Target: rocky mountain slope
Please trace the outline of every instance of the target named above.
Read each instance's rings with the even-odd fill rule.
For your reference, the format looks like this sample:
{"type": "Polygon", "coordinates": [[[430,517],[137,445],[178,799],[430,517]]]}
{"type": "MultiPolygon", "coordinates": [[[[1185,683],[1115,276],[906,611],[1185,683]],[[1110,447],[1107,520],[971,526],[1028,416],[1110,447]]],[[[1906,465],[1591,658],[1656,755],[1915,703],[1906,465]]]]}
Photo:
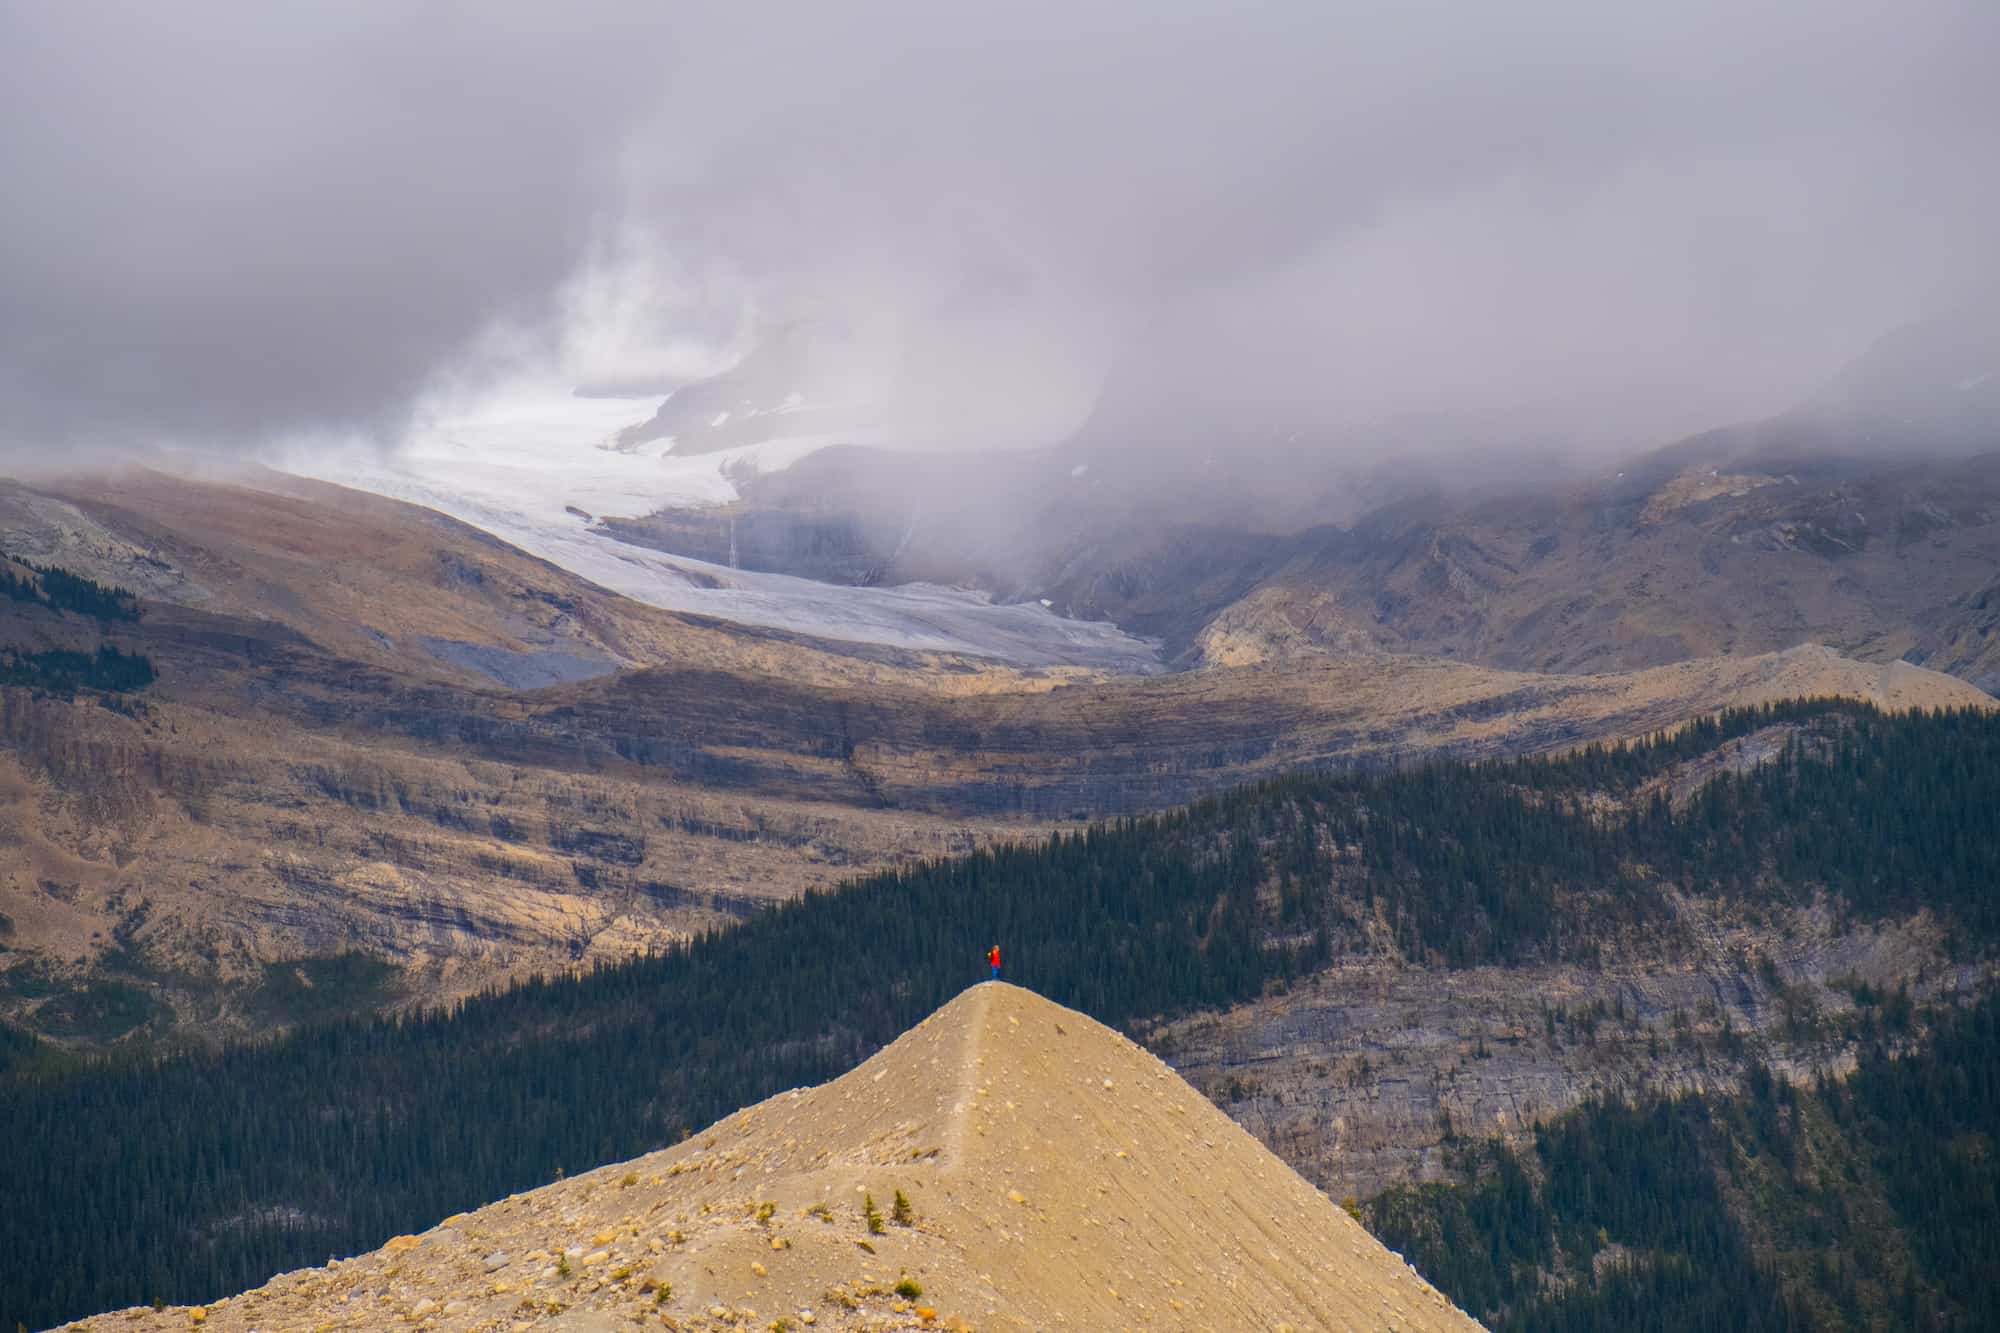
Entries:
{"type": "Polygon", "coordinates": [[[2000,686],[2000,623],[1990,606],[2000,533],[2000,317],[1974,311],[1897,331],[1788,413],[1726,427],[1585,474],[1540,460],[1532,442],[1498,442],[1449,423],[1408,422],[1335,438],[1309,427],[1274,433],[1224,416],[1177,442],[1108,410],[1060,448],[1003,457],[917,459],[864,449],[830,450],[747,482],[731,502],[605,518],[603,531],[630,543],[844,583],[962,582],[1157,639],[1174,665],[1277,661],[1300,653],[1437,655],[1504,669],[1569,673],[1631,670],[1719,654],[1750,655],[1817,642],[1867,662],[1917,661],[1993,689],[2000,686]]]}
{"type": "Polygon", "coordinates": [[[459,995],[502,979],[630,955],[859,873],[1043,833],[1058,821],[1158,808],[1252,778],[1328,764],[1392,765],[1420,755],[1531,752],[1653,729],[1727,706],[1796,695],[1839,694],[1903,708],[1982,702],[1969,685],[1909,666],[1862,666],[1819,649],[1597,677],[1511,674],[1435,659],[1293,661],[1134,679],[821,642],[674,615],[618,597],[430,511],[286,477],[188,478],[132,473],[0,490],[0,549],[139,591],[144,617],[111,623],[14,601],[0,615],[0,646],[88,651],[105,642],[148,657],[159,678],[142,692],[103,697],[0,688],[0,828],[0,1011],[81,1044],[171,1031],[256,1031],[334,1002],[324,975],[349,977],[342,1004],[367,1008],[459,995]]]}
{"type": "Polygon", "coordinates": [[[1707,435],[1590,475],[1462,486],[1446,471],[1353,478],[1283,454],[1237,458],[1219,476],[1189,475],[1173,493],[1160,477],[1134,478],[1135,459],[1067,450],[1012,462],[996,475],[1004,497],[972,500],[942,476],[916,493],[879,493],[882,467],[862,453],[831,453],[750,485],[740,501],[715,509],[672,511],[608,526],[626,540],[720,560],[732,542],[746,563],[840,581],[961,580],[1160,640],[1173,664],[1240,664],[1308,652],[1341,655],[1428,654],[1508,669],[1575,673],[1635,669],[1722,653],[1756,654],[1814,641],[1871,662],[1909,658],[1975,681],[2000,681],[2000,626],[1984,603],[2000,548],[2000,453],[1965,456],[1916,455],[1791,420],[1707,435]],[[1238,468],[1294,477],[1296,492],[1321,498],[1290,513],[1239,498],[1238,468]]]}
{"type": "Polygon", "coordinates": [[[185,660],[166,659],[160,691],[127,714],[91,703],[0,691],[0,726],[8,740],[0,810],[13,850],[5,874],[7,1008],[24,1015],[59,981],[108,980],[137,993],[105,1024],[60,1022],[49,1035],[100,1040],[176,1024],[262,1026],[323,1002],[296,984],[318,961],[354,952],[391,964],[376,1004],[461,994],[501,978],[628,955],[870,869],[1040,834],[1053,819],[1156,807],[1250,777],[1338,760],[1386,763],[1429,752],[1483,754],[1547,748],[1661,725],[1727,705],[1796,695],[1849,694],[1897,707],[1980,702],[1969,688],[1909,667],[1886,672],[1814,653],[1668,668],[1623,679],[1522,678],[1441,663],[1402,663],[1396,675],[1343,664],[1024,695],[942,699],[909,690],[854,696],[708,674],[634,673],[553,699],[408,689],[306,696],[297,659],[250,675],[278,698],[252,713],[202,705],[228,675],[183,675],[185,660]]]}
{"type": "Polygon", "coordinates": [[[1091,1019],[1008,985],[977,985],[855,1070],[824,1086],[784,1093],[729,1117],[682,1145],[497,1202],[360,1257],[283,1276],[259,1290],[200,1309],[128,1310],[65,1326],[73,1330],[411,1326],[435,1330],[673,1328],[981,1329],[1110,1328],[1334,1330],[1384,1326],[1416,1330],[1472,1330],[1479,1326],[1151,1055],[1091,1019]]]}
{"type": "Polygon", "coordinates": [[[1335,528],[1305,531],[1261,562],[1253,591],[1181,636],[1199,658],[1234,650],[1422,651],[1511,668],[1562,671],[1624,669],[1719,653],[1756,653],[1814,641],[1870,662],[1907,658],[1991,687],[2000,684],[2000,624],[1978,604],[2000,550],[2000,314],[1972,309],[1892,332],[1796,408],[1770,419],[1713,430],[1576,480],[1417,485],[1335,528]]]}
{"type": "Polygon", "coordinates": [[[327,656],[400,675],[506,689],[524,689],[599,676],[635,666],[682,665],[860,686],[891,675],[945,689],[1044,687],[1073,673],[1013,669],[994,659],[918,653],[750,630],[672,613],[626,598],[433,510],[265,469],[183,474],[135,468],[21,483],[0,481],[0,548],[131,590],[153,607],[151,619],[178,627],[184,637],[231,632],[273,639],[266,652],[303,641],[327,656]]]}
{"type": "Polygon", "coordinates": [[[1441,976],[1398,960],[1357,959],[1329,969],[1282,994],[1162,1026],[1146,1034],[1150,1046],[1309,1179],[1328,1190],[1364,1199],[1392,1186],[1457,1178],[1456,1150],[1471,1141],[1531,1144],[1537,1127],[1596,1098],[1641,1099],[1740,1092],[1755,1070],[1798,1084],[1847,1074],[1858,1056],[1857,1034],[1881,996],[1902,996],[1902,1004],[1952,1003],[1990,991],[2000,973],[1990,959],[1956,957],[1935,920],[1922,917],[1872,925],[1841,921],[1827,903],[1746,913],[1676,895],[1670,931],[1693,943],[1685,949],[1640,941],[1605,950],[1599,963],[1477,967],[1441,976]]]}
{"type": "MultiPolygon", "coordinates": [[[[1304,1175],[1337,1199],[1453,1181],[1485,1188],[1483,1143],[1526,1153],[1601,1098],[1752,1095],[1839,1082],[1858,1061],[1883,1063],[1918,1041],[1931,1019],[1993,993],[2000,725],[1991,713],[1895,715],[1831,703],[1740,712],[1643,744],[1528,761],[1284,779],[1176,811],[882,878],[784,905],[680,950],[479,999],[422,1021],[349,1023],[150,1063],[115,1061],[35,1078],[36,1051],[0,1046],[0,1176],[25,1182],[17,1208],[0,1212],[0,1308],[46,1322],[152,1298],[208,1300],[334,1253],[346,1254],[577,1167],[671,1145],[746,1102],[848,1070],[963,989],[993,939],[1005,944],[1010,976],[1144,1039],[1304,1175]]],[[[1558,1264],[1546,1285],[1496,1260],[1510,1290],[1554,1301],[1591,1297],[1591,1278],[1558,1264]]],[[[1696,1258],[1692,1240],[1565,1212],[1576,1225],[1696,1258]]],[[[1755,1204],[1707,1199],[1732,1234],[1757,1235],[1755,1204]]],[[[1562,1252],[1588,1260],[1612,1242],[1565,1236],[1562,1252]]],[[[1651,1265],[1707,1300],[1723,1288],[1651,1265]]],[[[1976,1167],[1983,1150],[1970,1139],[1952,1149],[1976,1167]]]]}
{"type": "Polygon", "coordinates": [[[1247,593],[1193,633],[1192,652],[1204,660],[1243,661],[1300,651],[1429,652],[1516,669],[1583,671],[1626,669],[1710,655],[1764,652],[1810,640],[1871,662],[1909,659],[1988,685],[2000,680],[2000,624],[1977,602],[2000,555],[2000,453],[1964,461],[1829,462],[1780,453],[1742,454],[1724,438],[1633,464],[1620,474],[1545,497],[1500,497],[1468,504],[1422,503],[1381,511],[1354,529],[1301,543],[1247,593]]]}

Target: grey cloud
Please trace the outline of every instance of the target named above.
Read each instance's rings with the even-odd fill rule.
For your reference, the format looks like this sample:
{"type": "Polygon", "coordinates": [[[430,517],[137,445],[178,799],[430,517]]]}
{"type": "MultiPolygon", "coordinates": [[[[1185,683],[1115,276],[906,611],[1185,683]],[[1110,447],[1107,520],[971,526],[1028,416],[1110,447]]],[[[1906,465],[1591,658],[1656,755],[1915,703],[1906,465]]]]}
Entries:
{"type": "Polygon", "coordinates": [[[1675,6],[1331,0],[1242,6],[1186,0],[912,4],[750,2],[725,6],[9,6],[0,70],[0,165],[20,202],[0,217],[0,424],[15,441],[136,432],[243,440],[304,425],[388,424],[438,369],[477,360],[480,332],[501,324],[597,373],[811,328],[928,443],[1048,436],[1083,419],[1108,374],[1133,406],[1117,428],[1137,440],[1217,435],[1264,421],[1356,426],[1409,413],[1479,414],[1622,445],[1786,405],[1886,328],[1992,285],[2000,220],[2000,91],[1989,75],[2000,12],[1983,0],[1688,0],[1675,6]],[[574,298],[579,267],[640,295],[608,334],[574,298]]]}
{"type": "Polygon", "coordinates": [[[60,449],[95,440],[237,441],[299,425],[389,420],[436,365],[489,320],[536,317],[580,253],[609,181],[605,133],[628,117],[660,31],[611,6],[409,5],[378,0],[315,5],[33,3],[6,4],[0,53],[0,169],[8,201],[0,213],[0,426],[19,447],[60,449]]]}

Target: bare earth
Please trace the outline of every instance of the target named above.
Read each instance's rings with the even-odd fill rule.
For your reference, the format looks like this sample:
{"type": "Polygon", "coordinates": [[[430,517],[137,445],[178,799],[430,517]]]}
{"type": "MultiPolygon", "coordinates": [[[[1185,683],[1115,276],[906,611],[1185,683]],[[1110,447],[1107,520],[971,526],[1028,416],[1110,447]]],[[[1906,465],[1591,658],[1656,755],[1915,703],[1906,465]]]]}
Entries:
{"type": "Polygon", "coordinates": [[[1011,985],[976,985],[856,1070],[820,1088],[793,1090],[741,1111],[680,1146],[509,1198],[358,1258],[282,1276],[263,1288],[204,1309],[130,1310],[77,1322],[72,1330],[491,1329],[903,1329],[1472,1330],[1480,1327],[1156,1058],[1094,1021],[1011,985]],[[894,1219],[899,1191],[911,1207],[905,1224],[894,1219]],[[880,1213],[880,1232],[870,1232],[867,1201],[880,1213]]]}

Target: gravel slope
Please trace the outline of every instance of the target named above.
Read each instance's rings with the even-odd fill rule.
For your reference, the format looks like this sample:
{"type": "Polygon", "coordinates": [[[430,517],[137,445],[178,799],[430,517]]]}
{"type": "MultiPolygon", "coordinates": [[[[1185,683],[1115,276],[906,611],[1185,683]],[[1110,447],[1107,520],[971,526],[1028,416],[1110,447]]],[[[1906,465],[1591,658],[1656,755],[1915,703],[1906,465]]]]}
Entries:
{"type": "Polygon", "coordinates": [[[204,1310],[120,1311],[70,1328],[249,1330],[412,1327],[432,1329],[944,1329],[1473,1330],[1479,1326],[1149,1053],[1092,1020],[1010,985],[974,986],[858,1069],[824,1086],[785,1093],[738,1113],[678,1147],[513,1197],[352,1260],[283,1276],[263,1288],[204,1310]],[[896,1221],[898,1193],[909,1202],[906,1224],[896,1221]],[[880,1214],[879,1233],[867,1221],[869,1199],[880,1214]]]}

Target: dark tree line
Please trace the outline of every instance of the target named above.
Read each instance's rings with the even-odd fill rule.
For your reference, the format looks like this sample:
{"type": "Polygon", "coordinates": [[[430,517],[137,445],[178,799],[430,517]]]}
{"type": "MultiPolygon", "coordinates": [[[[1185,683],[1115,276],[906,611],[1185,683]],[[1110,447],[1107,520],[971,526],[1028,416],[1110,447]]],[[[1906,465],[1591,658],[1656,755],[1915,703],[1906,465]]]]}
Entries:
{"type": "MultiPolygon", "coordinates": [[[[130,694],[152,685],[156,674],[150,658],[105,644],[93,651],[66,649],[27,651],[12,648],[0,649],[0,686],[17,686],[66,697],[83,690],[130,694]]],[[[134,595],[59,568],[11,558],[0,552],[0,598],[86,616],[101,621],[137,621],[143,611],[134,595]]]]}
{"type": "MultiPolygon", "coordinates": [[[[335,1022],[264,1044],[158,1059],[110,1058],[57,1074],[18,1058],[0,1087],[0,1317],[38,1325],[127,1303],[208,1300],[552,1178],[652,1149],[760,1097],[847,1070],[979,977],[985,947],[1002,942],[1011,978],[1114,1025],[1239,1003],[1369,944],[1372,922],[1387,923],[1402,950],[1437,967],[1591,956],[1609,937],[1660,923],[1659,888],[1790,901],[1836,885],[1857,914],[1930,906],[1975,950],[1994,939],[1985,887],[2000,881],[2000,721],[1970,712],[1888,718],[1862,706],[1805,704],[1744,711],[1636,746],[1592,748],[1566,758],[1472,765],[1441,763],[1387,776],[1319,775],[1263,784],[1179,811],[891,874],[785,905],[688,946],[571,978],[536,982],[423,1017],[335,1022]],[[1799,730],[1782,761],[1717,784],[1684,811],[1639,796],[1648,781],[1729,739],[1781,722],[1799,730]],[[1800,820],[1815,821],[1816,839],[1784,836],[1800,820]]],[[[1741,1271],[1739,1251],[1630,1211],[1603,1214],[1596,1225],[1632,1230],[1665,1257],[1590,1290],[1616,1310],[1673,1297],[1692,1313],[1713,1293],[1707,1274],[1741,1271]]],[[[1515,1190],[1467,1207],[1457,1226],[1471,1237],[1507,1218],[1487,1282],[1510,1309],[1519,1304],[1515,1275],[1577,1242],[1543,1217],[1547,1199],[1515,1190]]],[[[1658,1127],[1623,1127],[1607,1109],[1607,1152],[1572,1143],[1582,1194],[1597,1197],[1588,1163],[1621,1163],[1658,1127]]],[[[1688,1190],[1706,1161],[1691,1129],[1647,1178],[1688,1190]]]]}
{"type": "Polygon", "coordinates": [[[1922,1320],[1911,1327],[2000,1328],[2000,1004],[1989,1000],[1943,1028],[1920,1058],[1892,1059],[1879,1048],[1845,1084],[1820,1090],[1838,1122],[1873,1163],[1938,1302],[1927,1301],[1923,1288],[1904,1293],[1907,1309],[1922,1320]]]}
{"type": "Polygon", "coordinates": [[[152,660],[143,654],[127,653],[107,644],[91,652],[56,650],[26,653],[0,648],[0,686],[18,686],[67,697],[82,689],[116,693],[130,693],[145,689],[157,679],[152,660]]]}
{"type": "Polygon", "coordinates": [[[0,594],[14,601],[36,604],[60,611],[68,611],[105,621],[137,621],[142,613],[138,600],[129,592],[58,568],[12,558],[0,551],[0,594]]]}

